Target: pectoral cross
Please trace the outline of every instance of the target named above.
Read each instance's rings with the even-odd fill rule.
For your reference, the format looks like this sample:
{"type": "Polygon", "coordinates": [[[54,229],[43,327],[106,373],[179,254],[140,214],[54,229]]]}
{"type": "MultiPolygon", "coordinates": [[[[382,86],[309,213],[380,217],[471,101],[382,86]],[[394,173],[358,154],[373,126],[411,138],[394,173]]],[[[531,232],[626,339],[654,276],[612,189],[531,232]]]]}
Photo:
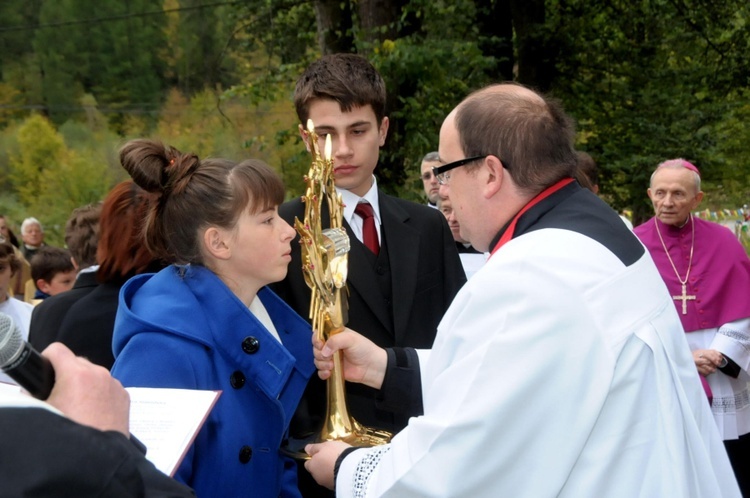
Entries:
{"type": "Polygon", "coordinates": [[[673,296],[672,297],[674,301],[681,300],[682,302],[682,314],[685,315],[687,314],[687,301],[696,299],[696,295],[687,295],[686,284],[682,284],[682,294],[673,296]]]}

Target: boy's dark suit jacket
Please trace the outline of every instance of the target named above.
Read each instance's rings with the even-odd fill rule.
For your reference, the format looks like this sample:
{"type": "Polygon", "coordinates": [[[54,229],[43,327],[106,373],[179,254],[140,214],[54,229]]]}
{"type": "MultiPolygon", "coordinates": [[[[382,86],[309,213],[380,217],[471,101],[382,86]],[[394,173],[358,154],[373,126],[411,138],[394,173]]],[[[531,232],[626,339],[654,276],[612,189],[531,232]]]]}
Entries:
{"type": "Polygon", "coordinates": [[[37,305],[32,312],[29,335],[29,341],[36,350],[41,351],[53,342],[59,340],[59,327],[71,307],[79,300],[95,289],[98,285],[96,278],[96,272],[85,272],[78,276],[71,290],[49,297],[37,305]]]}
{"type": "MultiPolygon", "coordinates": [[[[388,256],[386,265],[375,263],[374,255],[354,236],[348,224],[344,222],[351,244],[347,282],[349,290],[348,327],[361,333],[381,347],[400,347],[431,348],[438,324],[455,295],[466,280],[453,238],[443,215],[437,210],[378,192],[381,221],[381,239],[385,241],[388,256]],[[390,304],[384,299],[379,287],[378,272],[383,272],[390,268],[392,294],[390,304]]],[[[347,400],[350,412],[358,421],[366,425],[396,431],[404,427],[409,419],[375,408],[375,390],[360,385],[347,383],[347,400]]],[[[292,243],[292,259],[286,279],[271,286],[290,306],[307,319],[309,310],[310,294],[301,269],[301,253],[297,237],[292,243]]],[[[314,376],[292,424],[292,437],[299,436],[304,432],[316,431],[325,411],[325,383],[314,376]]],[[[294,226],[294,218],[304,219],[304,204],[298,199],[283,204],[279,209],[281,217],[294,226]]],[[[327,207],[324,202],[323,228],[329,228],[327,207]]]]}
{"type": "Polygon", "coordinates": [[[111,369],[114,362],[112,347],[112,341],[114,325],[119,302],[119,292],[125,281],[121,280],[102,283],[94,290],[74,304],[60,325],[58,340],[71,349],[76,355],[85,357],[93,363],[111,369]]]}

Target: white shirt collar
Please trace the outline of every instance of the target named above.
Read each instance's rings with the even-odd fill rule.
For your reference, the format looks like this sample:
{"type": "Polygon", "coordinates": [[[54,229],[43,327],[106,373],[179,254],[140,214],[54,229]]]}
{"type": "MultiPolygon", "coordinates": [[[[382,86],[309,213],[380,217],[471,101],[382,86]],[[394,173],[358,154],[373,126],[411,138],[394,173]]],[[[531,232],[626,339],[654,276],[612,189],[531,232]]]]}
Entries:
{"type": "Polygon", "coordinates": [[[375,176],[373,175],[373,181],[371,186],[367,193],[362,198],[348,190],[336,188],[337,193],[341,194],[343,203],[345,204],[343,215],[344,218],[351,227],[353,225],[354,211],[360,200],[366,200],[373,208],[376,222],[376,226],[380,226],[381,220],[379,209],[379,201],[377,183],[375,176]]]}
{"type": "Polygon", "coordinates": [[[99,268],[99,267],[98,263],[97,265],[93,265],[79,270],[79,271],[76,278],[82,274],[85,273],[92,273],[96,272],[99,268]]]}
{"type": "Polygon", "coordinates": [[[267,310],[259,297],[256,295],[255,297],[248,307],[250,311],[273,336],[281,343],[281,340],[277,330],[267,310]]]}

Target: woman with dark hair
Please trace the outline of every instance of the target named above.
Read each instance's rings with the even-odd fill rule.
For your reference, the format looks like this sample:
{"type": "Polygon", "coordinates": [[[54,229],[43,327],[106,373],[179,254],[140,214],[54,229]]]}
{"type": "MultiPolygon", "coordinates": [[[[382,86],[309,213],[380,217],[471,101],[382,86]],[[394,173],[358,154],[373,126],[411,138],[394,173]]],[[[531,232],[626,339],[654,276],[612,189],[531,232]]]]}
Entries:
{"type": "Polygon", "coordinates": [[[146,272],[155,272],[162,268],[142,242],[142,228],[153,196],[139,187],[131,179],[120,183],[111,190],[103,202],[99,224],[99,239],[96,254],[98,266],[96,277],[100,285],[72,305],[60,324],[57,340],[69,347],[76,355],[85,357],[94,363],[110,369],[115,361],[112,351],[112,339],[120,289],[130,277],[146,272]]]}
{"type": "Polygon", "coordinates": [[[237,163],[221,159],[203,159],[148,140],[128,142],[120,152],[121,163],[137,184],[158,197],[150,206],[145,226],[145,244],[158,257],[173,264],[154,275],[138,275],[122,288],[113,342],[116,360],[111,373],[126,386],[219,390],[223,392],[174,476],[194,489],[198,496],[301,496],[296,485],[296,464],[278,452],[296,406],[313,371],[310,326],[265,286],[285,278],[295,231],[278,215],[278,206],[284,199],[283,183],[274,171],[261,161],[249,160],[237,163]]]}

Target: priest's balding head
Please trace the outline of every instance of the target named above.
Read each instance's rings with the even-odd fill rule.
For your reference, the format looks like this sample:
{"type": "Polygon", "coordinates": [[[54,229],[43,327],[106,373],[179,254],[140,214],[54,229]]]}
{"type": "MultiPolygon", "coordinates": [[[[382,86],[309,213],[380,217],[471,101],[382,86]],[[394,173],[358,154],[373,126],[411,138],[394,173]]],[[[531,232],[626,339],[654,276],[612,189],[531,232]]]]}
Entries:
{"type": "Polygon", "coordinates": [[[461,228],[461,236],[479,250],[488,251],[491,240],[512,217],[537,194],[559,181],[575,174],[577,161],[574,145],[575,128],[572,121],[564,112],[558,103],[518,84],[504,83],[487,87],[471,94],[450,113],[441,127],[439,151],[440,161],[445,165],[435,169],[440,173],[441,195],[450,197],[461,228]]]}

